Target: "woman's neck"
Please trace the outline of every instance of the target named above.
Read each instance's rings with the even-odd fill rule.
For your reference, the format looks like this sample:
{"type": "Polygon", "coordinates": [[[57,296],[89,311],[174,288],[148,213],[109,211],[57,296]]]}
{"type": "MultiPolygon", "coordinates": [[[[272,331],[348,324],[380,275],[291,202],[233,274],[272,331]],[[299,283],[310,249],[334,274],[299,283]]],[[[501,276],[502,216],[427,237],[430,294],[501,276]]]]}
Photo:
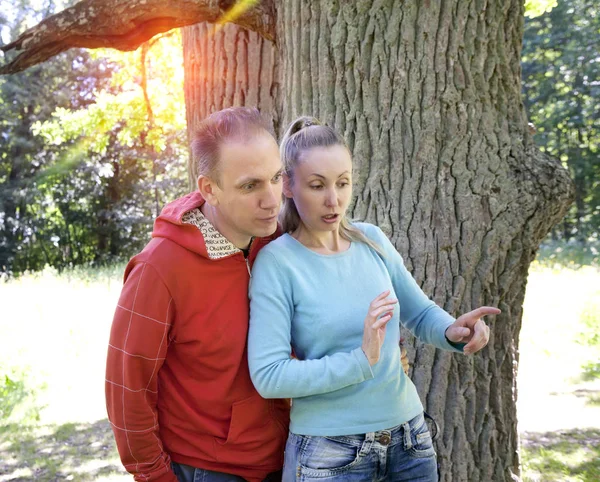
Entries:
{"type": "Polygon", "coordinates": [[[349,249],[351,242],[341,236],[339,227],[336,231],[314,231],[309,229],[301,222],[299,226],[290,235],[306,247],[321,254],[333,254],[345,251],[349,249]]]}

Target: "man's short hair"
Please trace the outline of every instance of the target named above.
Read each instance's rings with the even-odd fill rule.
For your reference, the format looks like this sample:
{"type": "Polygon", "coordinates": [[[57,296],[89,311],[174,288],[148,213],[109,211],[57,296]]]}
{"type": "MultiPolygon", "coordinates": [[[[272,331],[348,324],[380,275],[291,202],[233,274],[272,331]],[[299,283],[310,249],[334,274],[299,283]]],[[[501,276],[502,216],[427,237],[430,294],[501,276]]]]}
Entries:
{"type": "Polygon", "coordinates": [[[223,143],[229,141],[244,141],[259,133],[267,133],[274,137],[273,129],[270,122],[266,120],[256,108],[242,107],[231,107],[213,113],[203,120],[193,134],[191,142],[192,159],[195,177],[202,175],[210,178],[219,184],[219,174],[220,148],[223,143]]]}

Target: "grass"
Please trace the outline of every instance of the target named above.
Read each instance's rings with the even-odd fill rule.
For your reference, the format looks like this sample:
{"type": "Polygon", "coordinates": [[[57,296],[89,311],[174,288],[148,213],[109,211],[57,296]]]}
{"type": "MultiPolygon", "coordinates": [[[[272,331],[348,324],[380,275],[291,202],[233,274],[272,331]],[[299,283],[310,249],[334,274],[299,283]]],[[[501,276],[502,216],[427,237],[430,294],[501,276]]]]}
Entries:
{"type": "Polygon", "coordinates": [[[560,240],[554,241],[547,238],[539,248],[537,258],[538,264],[547,267],[555,267],[559,269],[566,267],[571,269],[575,269],[588,266],[600,267],[600,240],[596,237],[588,238],[585,243],[573,239],[569,241],[560,240]]]}
{"type": "MultiPolygon", "coordinates": [[[[584,307],[580,319],[583,326],[583,330],[577,340],[580,345],[593,347],[597,353],[600,353],[600,296],[595,296],[593,299],[588,301],[584,307]]],[[[588,381],[600,379],[600,357],[593,360],[586,362],[583,367],[583,379],[588,381]]],[[[598,396],[595,401],[598,403],[598,396]]]]}
{"type": "Polygon", "coordinates": [[[0,480],[6,480],[23,482],[34,480],[52,481],[59,480],[67,480],[79,482],[88,481],[102,481],[125,480],[130,481],[131,477],[125,474],[116,453],[111,430],[105,419],[90,423],[67,423],[60,425],[41,425],[24,427],[19,423],[5,424],[0,431],[0,436],[6,441],[0,444],[0,452],[3,457],[0,466],[0,480]]]}
{"type": "Polygon", "coordinates": [[[119,460],[106,416],[104,401],[104,366],[111,320],[120,290],[123,266],[97,270],[74,270],[60,275],[51,269],[0,284],[0,299],[5,300],[0,328],[1,347],[0,356],[0,405],[3,411],[0,420],[0,482],[69,480],[76,481],[130,481],[119,460]]]}
{"type": "Polygon", "coordinates": [[[523,475],[524,481],[539,482],[564,481],[575,482],[598,482],[600,478],[600,429],[582,429],[577,430],[550,432],[522,438],[523,475]]]}
{"type": "MultiPolygon", "coordinates": [[[[104,406],[104,367],[110,324],[120,289],[123,266],[100,270],[80,270],[59,274],[51,270],[0,283],[0,299],[5,300],[0,327],[0,482],[69,480],[76,481],[130,481],[118,458],[104,406]]],[[[600,481],[600,380],[588,366],[595,367],[600,358],[600,348],[594,342],[600,330],[600,271],[592,268],[557,268],[554,263],[537,264],[532,267],[527,290],[520,344],[519,389],[518,415],[522,444],[523,480],[532,482],[571,481],[600,481]]]]}
{"type": "Polygon", "coordinates": [[[523,324],[520,337],[519,389],[518,410],[523,478],[525,482],[548,482],[559,481],[598,482],[600,477],[600,378],[592,375],[589,366],[596,367],[600,357],[600,346],[597,342],[600,331],[600,270],[592,267],[562,268],[546,263],[535,263],[530,272],[524,307],[523,324]]]}

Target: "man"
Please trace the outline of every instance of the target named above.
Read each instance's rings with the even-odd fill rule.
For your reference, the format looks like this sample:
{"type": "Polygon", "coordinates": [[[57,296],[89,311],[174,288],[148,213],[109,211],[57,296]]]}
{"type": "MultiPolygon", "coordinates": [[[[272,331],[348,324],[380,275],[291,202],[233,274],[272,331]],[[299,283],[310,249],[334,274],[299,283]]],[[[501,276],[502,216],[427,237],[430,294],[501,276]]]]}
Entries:
{"type": "Polygon", "coordinates": [[[256,109],[232,108],[211,114],[194,134],[192,153],[198,176],[198,190],[167,205],[155,223],[151,242],[127,265],[124,284],[112,326],[107,360],[106,395],[108,412],[122,462],[138,481],[174,482],[191,480],[214,481],[247,481],[279,480],[289,419],[287,401],[262,399],[253,387],[248,370],[246,348],[249,309],[247,295],[251,266],[259,250],[274,236],[282,195],[282,168],[277,143],[256,109]]]}

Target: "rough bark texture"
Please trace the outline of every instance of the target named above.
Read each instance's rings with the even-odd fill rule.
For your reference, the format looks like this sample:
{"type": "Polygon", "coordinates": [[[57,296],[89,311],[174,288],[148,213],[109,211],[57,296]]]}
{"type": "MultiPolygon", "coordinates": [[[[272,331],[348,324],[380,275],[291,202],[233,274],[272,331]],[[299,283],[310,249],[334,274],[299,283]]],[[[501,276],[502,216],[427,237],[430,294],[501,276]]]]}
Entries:
{"type": "MultiPolygon", "coordinates": [[[[256,106],[271,120],[276,133],[278,126],[278,118],[275,107],[276,81],[276,58],[274,44],[254,32],[249,31],[232,24],[215,26],[206,22],[183,29],[186,110],[188,130],[188,137],[192,135],[199,122],[211,113],[224,108],[237,105],[256,106]]],[[[195,186],[196,173],[190,165],[189,172],[191,186],[195,186]]]]}
{"type": "Polygon", "coordinates": [[[157,34],[178,27],[194,24],[203,21],[218,23],[224,21],[233,22],[246,28],[260,32],[265,38],[274,39],[274,7],[271,0],[244,1],[245,8],[236,8],[233,0],[174,0],[166,2],[162,0],[84,0],[71,7],[46,19],[36,26],[26,31],[15,41],[2,47],[4,53],[12,50],[21,51],[16,58],[0,68],[0,75],[18,72],[38,63],[42,62],[70,48],[77,47],[91,48],[110,47],[122,50],[132,50],[157,34]]]}
{"type": "Polygon", "coordinates": [[[386,2],[374,0],[345,1],[285,0],[278,3],[277,37],[280,55],[282,122],[287,122],[299,114],[310,113],[337,127],[349,141],[356,167],[353,216],[379,224],[386,231],[425,292],[455,316],[481,305],[499,306],[503,314],[489,321],[492,334],[488,348],[474,357],[454,355],[412,342],[413,379],[428,411],[440,422],[441,436],[437,443],[443,481],[506,481],[519,477],[518,435],[515,403],[519,332],[528,267],[544,234],[563,215],[572,198],[572,185],[565,170],[556,162],[541,155],[532,144],[520,93],[520,58],[523,24],[522,0],[467,0],[386,2]]]}

